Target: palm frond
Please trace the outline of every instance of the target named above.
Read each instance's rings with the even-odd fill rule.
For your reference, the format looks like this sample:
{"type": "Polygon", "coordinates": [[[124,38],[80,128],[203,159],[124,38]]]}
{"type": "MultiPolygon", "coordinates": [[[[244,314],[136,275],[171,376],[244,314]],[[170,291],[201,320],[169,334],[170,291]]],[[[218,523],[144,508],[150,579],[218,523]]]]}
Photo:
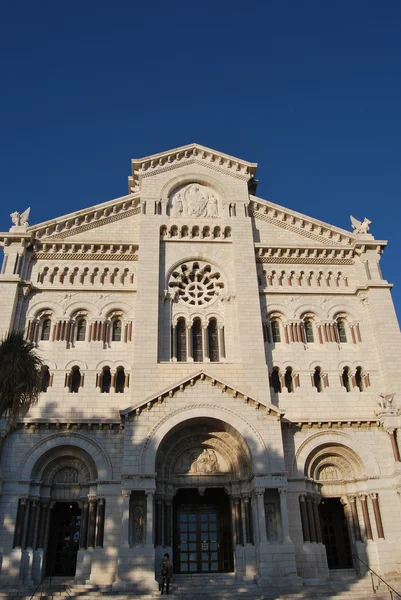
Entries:
{"type": "Polygon", "coordinates": [[[30,407],[37,403],[41,389],[41,382],[43,361],[36,353],[34,344],[24,339],[22,332],[11,332],[0,342],[0,418],[6,418],[10,427],[14,426],[19,418],[23,417],[28,411],[30,407]]]}

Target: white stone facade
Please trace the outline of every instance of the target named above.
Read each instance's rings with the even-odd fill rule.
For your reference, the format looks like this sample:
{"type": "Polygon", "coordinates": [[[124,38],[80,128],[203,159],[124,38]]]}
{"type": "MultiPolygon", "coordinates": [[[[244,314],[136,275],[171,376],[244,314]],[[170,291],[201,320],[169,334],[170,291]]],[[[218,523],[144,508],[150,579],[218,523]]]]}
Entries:
{"type": "Polygon", "coordinates": [[[351,233],[256,197],[256,165],[195,144],[133,161],[127,196],[33,226],[14,217],[14,227],[1,235],[4,257],[0,280],[0,327],[2,334],[13,328],[26,331],[48,367],[40,402],[4,440],[1,459],[0,534],[0,584],[32,583],[59,566],[62,550],[53,539],[69,506],[76,517],[67,558],[76,581],[112,585],[116,589],[155,585],[155,570],[166,550],[174,557],[176,572],[234,571],[238,580],[256,578],[259,583],[298,583],[303,578],[327,578],[330,569],[348,565],[364,571],[355,555],[381,573],[401,573],[400,518],[401,465],[398,446],[401,338],[388,283],[381,274],[378,260],[386,243],[373,238],[366,223],[351,233]],[[207,539],[201,520],[210,519],[207,539]],[[345,529],[337,539],[331,528],[345,529]],[[218,525],[216,534],[211,523],[216,513],[218,525]],[[191,535],[191,514],[198,525],[191,535]]]}

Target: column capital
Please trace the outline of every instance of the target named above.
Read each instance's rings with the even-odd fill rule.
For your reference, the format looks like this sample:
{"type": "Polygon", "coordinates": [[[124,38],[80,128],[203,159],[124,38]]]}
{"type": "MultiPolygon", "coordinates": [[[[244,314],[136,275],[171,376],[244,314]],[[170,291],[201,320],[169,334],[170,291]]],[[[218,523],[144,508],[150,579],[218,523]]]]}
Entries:
{"type": "Polygon", "coordinates": [[[277,488],[280,495],[282,494],[286,494],[288,491],[288,487],[279,487],[277,488]]]}
{"type": "Polygon", "coordinates": [[[121,492],[122,497],[125,499],[126,499],[130,498],[132,490],[124,489],[121,492]]]}
{"type": "Polygon", "coordinates": [[[21,497],[20,498],[20,504],[22,505],[26,505],[28,500],[28,496],[23,496],[21,497]]]}
{"type": "Polygon", "coordinates": [[[145,489],[144,492],[145,490],[145,495],[147,496],[151,496],[153,498],[155,495],[155,489],[145,489]]]}
{"type": "Polygon", "coordinates": [[[88,500],[91,504],[92,503],[96,502],[97,498],[97,495],[95,494],[88,494],[88,500]]]}
{"type": "Polygon", "coordinates": [[[258,497],[264,497],[265,492],[265,488],[255,488],[253,491],[254,495],[258,497]]]}
{"type": "Polygon", "coordinates": [[[306,492],[299,494],[299,501],[301,502],[305,502],[306,500],[307,493],[306,492]]]}
{"type": "Polygon", "coordinates": [[[366,502],[368,496],[368,492],[360,492],[359,491],[358,496],[361,502],[366,502]]]}
{"type": "Polygon", "coordinates": [[[376,492],[371,492],[370,491],[369,496],[372,500],[376,500],[378,497],[378,493],[376,492]]]}
{"type": "Polygon", "coordinates": [[[356,501],[357,495],[355,494],[351,494],[347,495],[348,500],[352,503],[355,503],[356,501]]]}
{"type": "Polygon", "coordinates": [[[98,501],[98,505],[100,506],[104,505],[105,499],[103,498],[99,498],[98,501]]]}

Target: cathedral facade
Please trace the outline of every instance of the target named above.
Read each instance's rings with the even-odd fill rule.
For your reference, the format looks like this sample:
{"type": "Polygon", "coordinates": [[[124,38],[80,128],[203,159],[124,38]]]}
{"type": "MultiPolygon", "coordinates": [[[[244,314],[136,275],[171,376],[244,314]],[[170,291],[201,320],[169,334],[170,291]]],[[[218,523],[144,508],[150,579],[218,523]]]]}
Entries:
{"type": "Polygon", "coordinates": [[[325,579],[334,569],[353,569],[361,575],[365,564],[382,574],[398,574],[401,568],[401,468],[398,431],[401,413],[397,393],[401,380],[401,340],[389,285],[378,266],[386,242],[374,239],[367,220],[353,222],[352,233],[257,197],[256,164],[194,144],[133,161],[126,196],[35,225],[28,225],[28,213],[13,213],[11,231],[0,234],[4,255],[0,279],[0,330],[23,330],[44,361],[40,401],[2,441],[0,491],[0,584],[37,583],[46,575],[70,577],[79,582],[108,585],[117,590],[136,586],[154,587],[157,567],[166,551],[172,556],[176,574],[234,573],[237,580],[255,580],[260,584],[299,584],[304,579],[325,579]]]}

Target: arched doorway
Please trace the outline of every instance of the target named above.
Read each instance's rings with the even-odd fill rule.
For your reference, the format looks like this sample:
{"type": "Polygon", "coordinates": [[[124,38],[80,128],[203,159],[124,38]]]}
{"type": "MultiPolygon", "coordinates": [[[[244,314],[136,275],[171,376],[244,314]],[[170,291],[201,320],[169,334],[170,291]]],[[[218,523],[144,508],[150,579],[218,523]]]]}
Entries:
{"type": "Polygon", "coordinates": [[[354,568],[352,554],[358,552],[354,542],[361,540],[358,514],[356,501],[357,479],[361,477],[364,471],[362,462],[356,454],[350,449],[341,444],[327,443],[319,446],[310,454],[305,464],[305,473],[309,479],[315,481],[320,492],[321,498],[318,508],[322,538],[323,543],[326,549],[327,563],[330,570],[354,568]]]}
{"type": "Polygon", "coordinates": [[[164,550],[173,552],[175,571],[179,573],[196,573],[229,572],[234,570],[234,546],[242,540],[242,521],[245,517],[238,503],[233,499],[239,497],[243,488],[245,478],[250,476],[252,463],[250,449],[243,437],[231,426],[217,419],[204,417],[188,420],[171,429],[159,446],[156,458],[156,535],[155,544],[160,550],[160,556],[164,550]]]}

